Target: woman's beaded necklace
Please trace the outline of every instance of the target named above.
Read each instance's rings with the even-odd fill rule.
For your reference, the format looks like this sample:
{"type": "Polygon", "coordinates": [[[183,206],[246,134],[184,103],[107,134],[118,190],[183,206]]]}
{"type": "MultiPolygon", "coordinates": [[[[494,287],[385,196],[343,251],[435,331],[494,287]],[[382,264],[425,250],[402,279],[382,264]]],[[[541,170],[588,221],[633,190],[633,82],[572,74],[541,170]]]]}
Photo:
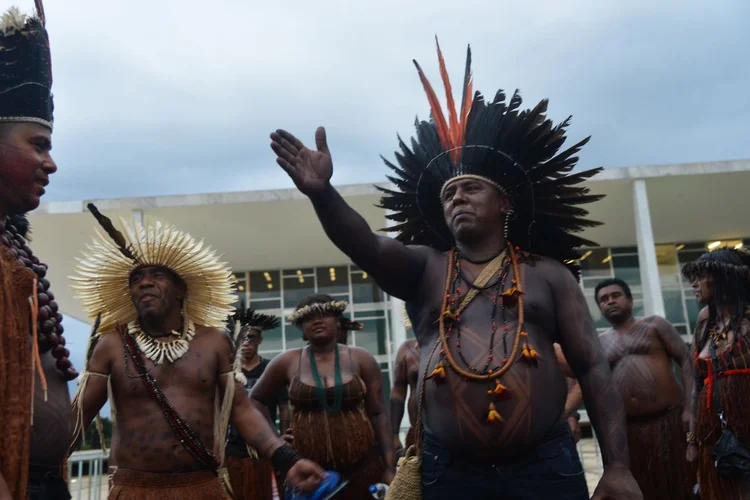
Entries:
{"type": "Polygon", "coordinates": [[[308,345],[309,359],[312,373],[316,386],[320,407],[327,413],[338,413],[341,409],[343,398],[343,380],[341,374],[339,348],[337,344],[334,347],[334,400],[333,405],[329,405],[326,395],[326,388],[320,376],[312,347],[308,345]]]}

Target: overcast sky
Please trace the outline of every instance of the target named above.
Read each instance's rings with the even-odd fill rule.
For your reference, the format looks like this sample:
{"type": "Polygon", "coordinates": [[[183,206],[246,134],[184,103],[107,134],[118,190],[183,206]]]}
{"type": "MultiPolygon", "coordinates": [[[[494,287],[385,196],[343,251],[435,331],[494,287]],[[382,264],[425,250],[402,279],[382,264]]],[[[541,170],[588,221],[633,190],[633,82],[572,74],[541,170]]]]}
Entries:
{"type": "MultiPolygon", "coordinates": [[[[59,167],[44,201],[263,189],[293,186],[275,163],[267,135],[276,128],[285,127],[311,143],[315,126],[326,125],[335,163],[334,183],[379,182],[386,172],[377,155],[393,156],[397,132],[410,137],[415,116],[428,117],[428,105],[411,60],[416,57],[435,84],[439,83],[433,36],[438,34],[455,86],[459,83],[467,43],[472,44],[475,87],[491,97],[498,88],[520,89],[528,107],[548,96],[551,116],[557,121],[573,114],[569,135],[576,140],[593,135],[578,164],[583,167],[640,165],[750,158],[750,66],[748,62],[750,3],[745,0],[596,1],[588,0],[507,2],[466,0],[380,1],[363,10],[364,2],[322,0],[267,2],[231,0],[45,0],[53,59],[55,105],[54,154],[59,167]]],[[[86,335],[85,328],[68,320],[70,335],[86,335]]],[[[33,8],[33,0],[19,1],[26,12],[33,8]]]]}
{"type": "MultiPolygon", "coordinates": [[[[456,87],[462,75],[466,43],[473,48],[475,87],[492,96],[497,89],[520,89],[530,107],[543,97],[550,97],[550,115],[557,120],[573,114],[572,139],[594,136],[583,152],[580,166],[621,166],[750,158],[747,126],[750,116],[750,68],[746,51],[750,44],[750,4],[745,0],[708,2],[701,0],[603,2],[590,0],[508,2],[467,0],[379,1],[371,9],[356,8],[365,2],[339,1],[141,0],[45,0],[52,47],[56,112],[54,152],[59,167],[44,201],[292,187],[290,180],[275,164],[268,137],[269,131],[284,126],[311,143],[315,126],[326,125],[335,162],[335,183],[384,181],[385,170],[377,155],[392,156],[397,132],[410,137],[415,116],[428,117],[428,106],[411,59],[416,58],[435,83],[439,83],[433,36],[438,33],[456,87]]],[[[33,8],[33,0],[19,0],[26,11],[33,8]]]]}

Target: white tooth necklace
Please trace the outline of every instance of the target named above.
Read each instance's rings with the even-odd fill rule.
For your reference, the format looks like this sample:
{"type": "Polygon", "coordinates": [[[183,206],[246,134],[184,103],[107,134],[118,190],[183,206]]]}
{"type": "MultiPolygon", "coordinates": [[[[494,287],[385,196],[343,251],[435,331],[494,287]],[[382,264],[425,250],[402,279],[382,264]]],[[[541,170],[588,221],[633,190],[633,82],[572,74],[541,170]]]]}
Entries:
{"type": "Polygon", "coordinates": [[[184,332],[180,334],[177,330],[170,333],[173,335],[179,335],[177,339],[164,342],[158,341],[151,336],[143,332],[137,320],[129,323],[128,328],[129,332],[134,335],[138,348],[149,359],[157,365],[162,364],[165,360],[170,363],[173,363],[181,358],[189,349],[189,344],[195,334],[195,324],[189,319],[185,321],[184,332]]]}

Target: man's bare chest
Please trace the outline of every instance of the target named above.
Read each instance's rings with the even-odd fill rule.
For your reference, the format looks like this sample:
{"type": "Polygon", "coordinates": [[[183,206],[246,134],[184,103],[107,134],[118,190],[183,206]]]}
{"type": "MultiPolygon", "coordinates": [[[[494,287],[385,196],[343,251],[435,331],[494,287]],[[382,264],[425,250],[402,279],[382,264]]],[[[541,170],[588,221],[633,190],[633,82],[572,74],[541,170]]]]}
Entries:
{"type": "MultiPolygon", "coordinates": [[[[167,362],[157,365],[152,361],[142,356],[147,373],[163,393],[168,394],[175,392],[190,393],[198,393],[209,391],[213,394],[218,382],[218,367],[214,357],[191,347],[189,351],[178,360],[174,362],[167,362]]],[[[139,371],[132,359],[128,356],[124,356],[115,363],[112,370],[113,388],[116,393],[129,399],[152,398],[151,390],[144,374],[139,371]]]]}
{"type": "Polygon", "coordinates": [[[609,362],[612,367],[622,361],[634,356],[647,356],[652,354],[657,344],[654,334],[650,328],[645,328],[623,334],[615,333],[610,334],[602,343],[609,362]]]}

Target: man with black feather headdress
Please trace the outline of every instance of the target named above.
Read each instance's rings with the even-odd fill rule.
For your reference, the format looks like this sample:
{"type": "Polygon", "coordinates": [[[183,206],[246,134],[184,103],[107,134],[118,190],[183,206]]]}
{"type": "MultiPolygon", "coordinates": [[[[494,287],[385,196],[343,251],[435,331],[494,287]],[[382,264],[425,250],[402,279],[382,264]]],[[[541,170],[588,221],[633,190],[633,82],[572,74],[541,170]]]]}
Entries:
{"type": "MultiPolygon", "coordinates": [[[[250,447],[235,428],[230,424],[226,447],[227,465],[235,500],[270,500],[273,496],[273,487],[272,483],[273,469],[271,461],[260,458],[255,450],[250,447]]],[[[280,320],[275,316],[258,313],[251,309],[238,311],[230,320],[230,328],[239,329],[239,339],[241,343],[236,354],[235,370],[236,376],[245,386],[248,395],[271,361],[263,358],[257,353],[263,341],[263,332],[279,327],[280,320]]],[[[289,411],[287,390],[285,388],[277,394],[276,400],[264,405],[263,411],[275,427],[277,414],[282,432],[289,427],[289,411]]]]}
{"type": "MultiPolygon", "coordinates": [[[[583,390],[586,406],[598,435],[605,468],[593,498],[637,499],[642,496],[630,472],[623,403],[611,383],[611,373],[577,278],[578,247],[592,244],[574,233],[594,225],[581,205],[601,199],[579,184],[600,169],[570,174],[585,140],[560,153],[569,120],[555,126],[545,115],[547,100],[523,112],[518,92],[507,102],[501,90],[490,103],[479,93],[473,94],[468,53],[461,106],[456,110],[442,56],[438,48],[441,72],[446,88],[449,116],[444,116],[435,92],[417,65],[432,111],[432,121],[416,123],[417,135],[409,147],[401,141],[397,165],[385,162],[397,174],[390,178],[398,190],[385,189],[380,206],[389,210],[398,236],[394,240],[373,233],[366,223],[331,186],[332,162],[323,127],[316,131],[316,150],[307,149],[295,136],[281,129],[270,136],[277,161],[312,203],[329,238],[390,295],[404,299],[420,345],[424,398],[416,441],[421,453],[421,482],[410,475],[414,467],[402,465],[404,482],[394,479],[389,494],[422,487],[424,499],[472,498],[514,499],[529,498],[584,499],[588,495],[583,472],[565,418],[566,383],[556,359],[553,343],[558,342],[583,390]]],[[[407,465],[419,461],[407,451],[407,465]]]]}
{"type": "Polygon", "coordinates": [[[50,154],[53,116],[52,79],[49,43],[42,0],[36,0],[36,13],[28,17],[13,6],[1,15],[0,23],[0,430],[0,498],[29,499],[70,499],[64,478],[67,474],[65,463],[67,444],[73,431],[67,382],[78,376],[71,364],[63,335],[62,317],[46,276],[47,266],[38,260],[29,245],[29,224],[24,214],[37,208],[48,184],[57,167],[50,154]]]}

